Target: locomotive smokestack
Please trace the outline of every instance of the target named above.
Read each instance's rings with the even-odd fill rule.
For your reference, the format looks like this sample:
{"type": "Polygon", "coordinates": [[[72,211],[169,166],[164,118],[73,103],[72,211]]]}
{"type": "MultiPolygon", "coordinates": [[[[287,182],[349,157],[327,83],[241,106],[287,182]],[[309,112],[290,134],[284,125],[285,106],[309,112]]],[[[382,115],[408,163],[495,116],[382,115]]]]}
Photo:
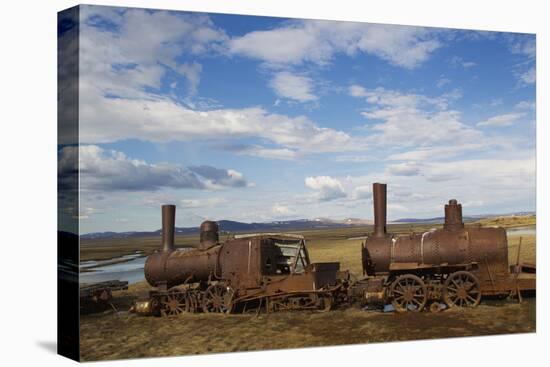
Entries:
{"type": "Polygon", "coordinates": [[[218,244],[219,241],[218,226],[217,222],[211,221],[204,221],[200,227],[200,241],[199,248],[205,250],[214,246],[218,244]]]}
{"type": "Polygon", "coordinates": [[[445,214],[444,229],[453,231],[454,230],[458,230],[464,228],[464,225],[462,215],[462,209],[461,204],[458,204],[457,200],[451,199],[448,204],[445,205],[445,214]]]}
{"type": "Polygon", "coordinates": [[[373,186],[373,193],[374,215],[374,237],[385,237],[387,232],[386,231],[386,188],[386,184],[374,183],[373,186]]]}
{"type": "Polygon", "coordinates": [[[175,248],[174,244],[175,228],[175,205],[162,205],[162,237],[163,251],[173,251],[175,248]]]}

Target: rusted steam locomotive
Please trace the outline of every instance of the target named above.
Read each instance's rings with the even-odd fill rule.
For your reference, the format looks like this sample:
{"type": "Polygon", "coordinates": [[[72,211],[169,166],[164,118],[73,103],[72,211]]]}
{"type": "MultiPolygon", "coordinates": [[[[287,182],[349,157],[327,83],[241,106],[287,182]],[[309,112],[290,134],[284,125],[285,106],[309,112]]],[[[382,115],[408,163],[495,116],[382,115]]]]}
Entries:
{"type": "Polygon", "coordinates": [[[396,311],[421,311],[428,305],[433,312],[439,310],[442,302],[448,307],[477,307],[483,295],[506,295],[515,294],[521,298],[521,291],[535,291],[535,266],[531,264],[520,264],[510,267],[508,261],[508,248],[506,231],[502,228],[483,228],[474,225],[465,227],[462,217],[462,206],[455,200],[450,200],[445,206],[444,228],[401,236],[390,234],[386,232],[386,184],[374,183],[373,188],[374,216],[374,233],[368,237],[362,246],[363,271],[368,277],[362,282],[366,301],[383,303],[390,300],[396,311]]]}
{"type": "Polygon", "coordinates": [[[147,299],[136,302],[133,308],[136,313],[152,315],[174,315],[184,312],[213,312],[224,313],[266,310],[273,311],[304,309],[328,311],[334,306],[346,305],[356,301],[366,304],[382,306],[391,303],[396,311],[441,310],[443,302],[448,307],[476,307],[483,295],[516,294],[521,297],[521,291],[535,289],[535,265],[523,264],[509,267],[506,231],[502,228],[482,228],[478,226],[463,226],[461,205],[452,199],[445,207],[445,220],[443,228],[400,236],[386,233],[386,184],[374,183],[373,188],[374,214],[374,232],[367,236],[361,247],[363,275],[359,280],[346,271],[341,271],[339,262],[311,263],[304,238],[298,235],[274,233],[239,235],[220,244],[217,223],[209,221],[201,223],[199,247],[191,249],[174,249],[175,205],[162,206],[162,250],[150,255],[145,264],[145,278],[153,288],[147,299]]]}
{"type": "Polygon", "coordinates": [[[298,235],[278,234],[241,235],[220,244],[217,223],[208,221],[202,223],[200,229],[200,242],[197,248],[177,251],[174,247],[174,234],[175,206],[165,204],[162,208],[163,228],[162,226],[163,250],[150,255],[145,264],[145,277],[149,284],[155,287],[147,300],[137,302],[134,306],[135,311],[142,314],[169,315],[196,311],[226,313],[237,311],[242,312],[257,310],[264,307],[269,311],[275,311],[291,309],[316,309],[327,310],[331,307],[334,294],[347,284],[341,280],[348,277],[339,271],[339,263],[310,263],[304,238],[298,235]]]}

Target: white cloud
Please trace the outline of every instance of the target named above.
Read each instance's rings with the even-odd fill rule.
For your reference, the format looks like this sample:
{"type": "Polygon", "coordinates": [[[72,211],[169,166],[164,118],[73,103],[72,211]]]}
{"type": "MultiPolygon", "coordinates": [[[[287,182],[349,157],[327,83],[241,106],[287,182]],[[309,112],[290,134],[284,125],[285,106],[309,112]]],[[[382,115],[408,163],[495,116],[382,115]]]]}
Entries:
{"type": "MultiPolygon", "coordinates": [[[[488,136],[479,128],[472,124],[463,122],[460,112],[452,108],[455,101],[461,98],[461,91],[457,90],[439,95],[431,96],[381,88],[370,89],[357,85],[353,85],[348,89],[349,94],[365,100],[367,106],[360,114],[370,121],[360,130],[367,133],[366,141],[369,151],[374,153],[375,158],[378,147],[387,153],[377,159],[384,159],[393,161],[418,162],[426,160],[444,160],[474,152],[481,154],[489,154],[497,149],[501,153],[525,142],[510,136],[488,136]]],[[[342,161],[368,161],[372,154],[362,155],[358,154],[336,157],[342,161]]]]}
{"type": "Polygon", "coordinates": [[[279,67],[283,65],[296,65],[308,62],[322,65],[330,62],[335,53],[343,53],[351,56],[358,52],[362,52],[374,55],[394,65],[412,70],[428,59],[432,52],[441,46],[435,32],[419,27],[343,22],[337,22],[309,20],[291,22],[279,28],[262,31],[254,31],[233,39],[229,43],[230,53],[242,55],[258,59],[272,66],[279,67]]]}
{"type": "Polygon", "coordinates": [[[277,215],[278,216],[286,216],[292,214],[292,212],[287,206],[276,203],[277,204],[273,205],[272,210],[273,214],[277,215]]]}
{"type": "Polygon", "coordinates": [[[316,196],[319,201],[329,201],[347,196],[341,183],[338,179],[333,178],[329,176],[316,176],[314,177],[307,177],[305,180],[305,186],[316,191],[317,191],[316,196]]]}
{"type": "Polygon", "coordinates": [[[519,119],[525,116],[525,113],[506,113],[508,114],[503,114],[491,117],[486,120],[477,123],[477,126],[508,126],[513,124],[519,119]]]}
{"type": "Polygon", "coordinates": [[[241,173],[231,169],[222,169],[209,166],[187,167],[165,163],[151,164],[144,161],[130,158],[121,152],[113,150],[107,150],[94,145],[81,145],[80,148],[69,146],[63,148],[60,152],[58,169],[61,178],[67,172],[75,171],[74,165],[78,161],[80,172],[80,188],[84,190],[127,191],[154,191],[161,188],[218,189],[232,187],[244,187],[249,185],[241,173]]]}
{"type": "Polygon", "coordinates": [[[363,87],[359,85],[351,85],[348,90],[349,94],[350,95],[354,97],[367,97],[367,90],[363,87]]]}
{"type": "Polygon", "coordinates": [[[420,148],[392,154],[387,157],[388,160],[421,161],[429,159],[444,159],[456,156],[462,153],[473,151],[481,151],[491,146],[486,140],[482,140],[482,142],[472,142],[455,145],[454,144],[450,144],[439,146],[420,147],[420,148]]]}
{"type": "Polygon", "coordinates": [[[363,186],[358,186],[353,189],[353,192],[352,197],[354,200],[367,199],[371,199],[372,197],[372,185],[361,185],[363,186]]]}
{"type": "Polygon", "coordinates": [[[460,66],[465,69],[468,69],[472,67],[478,65],[474,62],[470,61],[466,61],[461,57],[457,56],[454,56],[449,59],[449,63],[453,66],[460,66]]]}
{"type": "Polygon", "coordinates": [[[535,66],[536,52],[536,40],[535,35],[529,34],[517,34],[508,33],[505,36],[509,48],[512,54],[518,55],[522,57],[524,60],[515,65],[516,69],[514,73],[517,78],[518,78],[520,85],[529,85],[536,82],[536,70],[535,66]]]}
{"type": "Polygon", "coordinates": [[[398,176],[415,176],[421,174],[421,166],[415,162],[407,162],[405,163],[393,164],[386,166],[386,172],[391,175],[398,176]]]}
{"type": "Polygon", "coordinates": [[[427,160],[423,162],[420,175],[402,175],[385,168],[384,172],[375,171],[363,176],[346,176],[346,189],[353,194],[349,200],[370,199],[372,190],[372,182],[388,182],[388,204],[399,205],[399,207],[389,207],[388,216],[393,219],[402,214],[415,217],[430,216],[442,212],[444,203],[454,197],[464,204],[464,213],[472,213],[475,209],[479,213],[489,213],[487,208],[491,207],[490,211],[503,213],[515,208],[522,210],[534,208],[535,198],[535,172],[536,168],[534,156],[523,159],[462,159],[446,162],[427,160]]]}
{"type": "MultiPolygon", "coordinates": [[[[169,71],[182,75],[187,81],[191,95],[199,84],[202,67],[193,57],[208,52],[224,52],[228,38],[224,31],[216,27],[209,18],[203,15],[132,9],[123,12],[115,8],[85,6],[82,15],[80,82],[80,141],[89,144],[100,144],[126,139],[137,139],[155,142],[252,138],[260,138],[276,146],[268,147],[256,146],[241,153],[276,159],[294,159],[296,154],[360,149],[364,148],[364,143],[342,131],[320,127],[305,116],[291,117],[270,113],[259,107],[236,109],[225,109],[206,100],[206,105],[198,98],[185,98],[183,104],[169,96],[162,96],[153,91],[160,88],[169,71]],[[114,26],[106,28],[97,26],[106,22],[114,26]],[[180,62],[182,54],[186,55],[186,62],[180,62]],[[195,109],[203,107],[207,111],[195,109]]],[[[276,75],[273,84],[276,91],[286,98],[301,101],[314,100],[311,78],[283,72],[276,75]]],[[[168,80],[176,89],[180,84],[168,80]]]]}
{"type": "Polygon", "coordinates": [[[272,159],[276,159],[291,160],[297,158],[298,155],[295,150],[285,149],[287,148],[275,149],[259,147],[255,147],[254,149],[247,151],[247,154],[263,158],[272,159]]]}
{"type": "Polygon", "coordinates": [[[100,209],[97,208],[80,206],[79,211],[78,218],[79,220],[88,219],[92,216],[104,213],[104,210],[100,209]]]}
{"type": "Polygon", "coordinates": [[[225,204],[227,201],[225,198],[213,197],[211,198],[187,199],[181,199],[178,208],[190,209],[207,208],[212,208],[221,205],[225,204]]]}
{"type": "Polygon", "coordinates": [[[248,186],[248,184],[241,173],[232,169],[223,169],[205,165],[199,166],[189,166],[187,169],[205,180],[207,188],[217,189],[227,187],[243,187],[248,186]]]}
{"type": "Polygon", "coordinates": [[[296,150],[289,149],[285,148],[269,148],[258,145],[240,145],[227,145],[221,146],[222,149],[228,151],[241,155],[248,155],[250,156],[271,159],[292,160],[297,158],[299,155],[296,150]]]}
{"type": "Polygon", "coordinates": [[[520,109],[527,109],[534,110],[536,109],[536,105],[534,101],[528,101],[524,100],[519,102],[515,105],[515,108],[520,109]]]}
{"type": "MultiPolygon", "coordinates": [[[[202,70],[202,65],[196,62],[186,63],[179,65],[178,70],[182,75],[186,77],[189,83],[189,90],[191,94],[195,94],[197,90],[198,85],[200,81],[200,77],[202,70]]],[[[176,84],[174,87],[178,85],[176,84]]]]}
{"type": "Polygon", "coordinates": [[[451,81],[451,80],[447,78],[443,77],[442,77],[437,80],[436,85],[439,88],[441,88],[446,85],[452,82],[451,81]]]}
{"type": "Polygon", "coordinates": [[[509,45],[510,51],[515,54],[523,55],[530,59],[534,59],[536,56],[536,43],[534,35],[524,34],[506,34],[509,45]]]}
{"type": "Polygon", "coordinates": [[[502,98],[495,98],[491,100],[490,105],[491,107],[495,107],[499,106],[503,104],[502,98]]]}
{"type": "Polygon", "coordinates": [[[365,89],[363,93],[370,107],[361,113],[366,118],[374,121],[379,120],[383,122],[369,125],[368,129],[371,133],[368,140],[371,145],[375,144],[396,147],[409,147],[424,148],[436,145],[460,145],[481,139],[482,133],[460,122],[460,112],[447,109],[462,94],[458,91],[435,97],[431,97],[412,93],[407,93],[379,88],[375,89],[365,89]]]}
{"type": "Polygon", "coordinates": [[[536,70],[534,66],[533,66],[526,71],[520,74],[519,77],[520,81],[526,84],[532,84],[536,82],[536,70]]]}
{"type": "Polygon", "coordinates": [[[143,91],[145,87],[159,89],[168,69],[186,78],[188,82],[188,88],[190,95],[195,92],[199,82],[202,66],[194,60],[183,62],[178,58],[183,54],[190,56],[198,55],[210,50],[219,50],[228,38],[223,31],[215,27],[208,17],[201,15],[157,11],[151,12],[140,9],[130,9],[123,11],[115,8],[96,6],[85,6],[81,8],[80,57],[80,82],[83,95],[96,88],[103,94],[132,98],[146,96],[143,91]],[[106,23],[112,27],[101,27],[106,23]]]}
{"type": "Polygon", "coordinates": [[[478,159],[454,161],[451,165],[439,162],[429,165],[425,169],[427,178],[446,175],[453,178],[449,184],[453,186],[464,185],[464,180],[466,176],[471,182],[469,185],[473,191],[476,185],[481,189],[488,190],[493,189],[497,191],[502,190],[512,190],[524,191],[527,187],[532,188],[534,184],[535,170],[534,158],[527,159],[512,159],[508,160],[486,159],[478,159]],[[518,182],[522,182],[525,187],[518,187],[518,182]]]}
{"type": "Polygon", "coordinates": [[[275,74],[270,83],[270,85],[277,94],[278,96],[294,100],[300,102],[306,102],[315,100],[318,98],[313,93],[313,82],[310,78],[300,75],[293,74],[287,71],[283,71],[275,74]]]}
{"type": "Polygon", "coordinates": [[[274,152],[264,151],[263,153],[283,154],[290,155],[290,149],[309,153],[354,150],[363,148],[365,144],[358,138],[352,137],[347,133],[329,128],[320,127],[305,116],[291,117],[278,114],[271,114],[258,107],[239,109],[218,109],[207,111],[196,111],[185,107],[167,98],[138,99],[105,98],[98,95],[93,96],[89,94],[86,103],[81,104],[80,113],[81,117],[80,140],[86,143],[106,143],[131,138],[159,142],[164,142],[177,140],[186,141],[201,139],[222,140],[250,137],[262,138],[289,150],[274,152]]]}
{"type": "Polygon", "coordinates": [[[339,155],[341,156],[336,156],[333,160],[333,161],[338,162],[353,162],[357,163],[372,162],[377,160],[378,159],[370,155],[339,155]]]}

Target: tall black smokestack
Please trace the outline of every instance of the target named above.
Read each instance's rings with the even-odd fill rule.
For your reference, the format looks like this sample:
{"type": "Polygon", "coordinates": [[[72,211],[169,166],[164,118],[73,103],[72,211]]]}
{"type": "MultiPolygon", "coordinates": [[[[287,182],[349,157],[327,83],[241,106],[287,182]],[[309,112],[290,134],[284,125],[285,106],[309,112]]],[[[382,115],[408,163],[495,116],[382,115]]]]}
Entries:
{"type": "Polygon", "coordinates": [[[386,192],[387,191],[386,184],[374,183],[373,186],[373,193],[374,215],[374,237],[385,237],[387,232],[386,231],[386,192]]]}
{"type": "Polygon", "coordinates": [[[162,205],[162,237],[163,251],[173,251],[175,248],[174,242],[175,230],[175,205],[162,205]]]}

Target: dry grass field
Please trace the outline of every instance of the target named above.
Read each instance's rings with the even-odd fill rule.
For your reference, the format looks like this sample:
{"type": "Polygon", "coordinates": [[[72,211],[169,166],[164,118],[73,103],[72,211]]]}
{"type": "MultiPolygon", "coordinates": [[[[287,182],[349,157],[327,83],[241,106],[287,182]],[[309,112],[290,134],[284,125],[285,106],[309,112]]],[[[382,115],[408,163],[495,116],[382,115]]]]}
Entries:
{"type": "Polygon", "coordinates": [[[509,228],[531,226],[536,226],[536,215],[529,215],[527,216],[510,216],[494,217],[480,220],[475,222],[484,226],[500,226],[505,228],[509,228]]]}
{"type": "MultiPolygon", "coordinates": [[[[166,318],[142,317],[125,312],[136,297],[147,294],[149,287],[144,281],[130,286],[127,291],[115,292],[115,305],[121,312],[106,311],[102,313],[81,315],[81,355],[83,360],[97,360],[227,352],[269,349],[291,348],[422,339],[532,332],[536,331],[536,298],[525,298],[522,304],[505,300],[484,300],[478,308],[466,310],[448,310],[438,313],[404,314],[384,313],[351,308],[323,313],[305,311],[254,315],[233,315],[187,314],[166,318]]],[[[347,240],[351,238],[360,237],[371,230],[367,227],[346,228],[298,232],[306,236],[311,262],[340,261],[342,269],[348,269],[357,275],[361,274],[360,251],[361,239],[347,240]]],[[[158,248],[161,242],[158,238],[83,244],[82,251],[84,258],[103,259],[137,251],[147,254],[158,248]]],[[[520,260],[526,262],[536,262],[535,235],[522,236],[520,260]]],[[[508,236],[510,263],[515,263],[520,236],[508,236]]],[[[412,230],[419,232],[435,226],[412,226],[400,225],[391,227],[390,231],[405,233],[412,230]]],[[[177,246],[189,246],[199,239],[194,236],[177,237],[177,246]]],[[[517,227],[520,220],[516,219],[501,224],[517,227]]],[[[524,222],[530,221],[529,217],[522,217],[524,222]]],[[[482,225],[494,225],[491,221],[482,225]]]]}
{"type": "Polygon", "coordinates": [[[303,311],[271,314],[243,315],[183,314],[179,316],[163,318],[141,317],[133,314],[112,312],[84,316],[81,321],[81,355],[83,360],[97,360],[227,352],[323,346],[362,343],[382,342],[510,333],[535,332],[535,298],[529,298],[522,303],[489,301],[472,310],[450,310],[438,313],[404,314],[369,312],[354,308],[321,313],[303,311]]]}

